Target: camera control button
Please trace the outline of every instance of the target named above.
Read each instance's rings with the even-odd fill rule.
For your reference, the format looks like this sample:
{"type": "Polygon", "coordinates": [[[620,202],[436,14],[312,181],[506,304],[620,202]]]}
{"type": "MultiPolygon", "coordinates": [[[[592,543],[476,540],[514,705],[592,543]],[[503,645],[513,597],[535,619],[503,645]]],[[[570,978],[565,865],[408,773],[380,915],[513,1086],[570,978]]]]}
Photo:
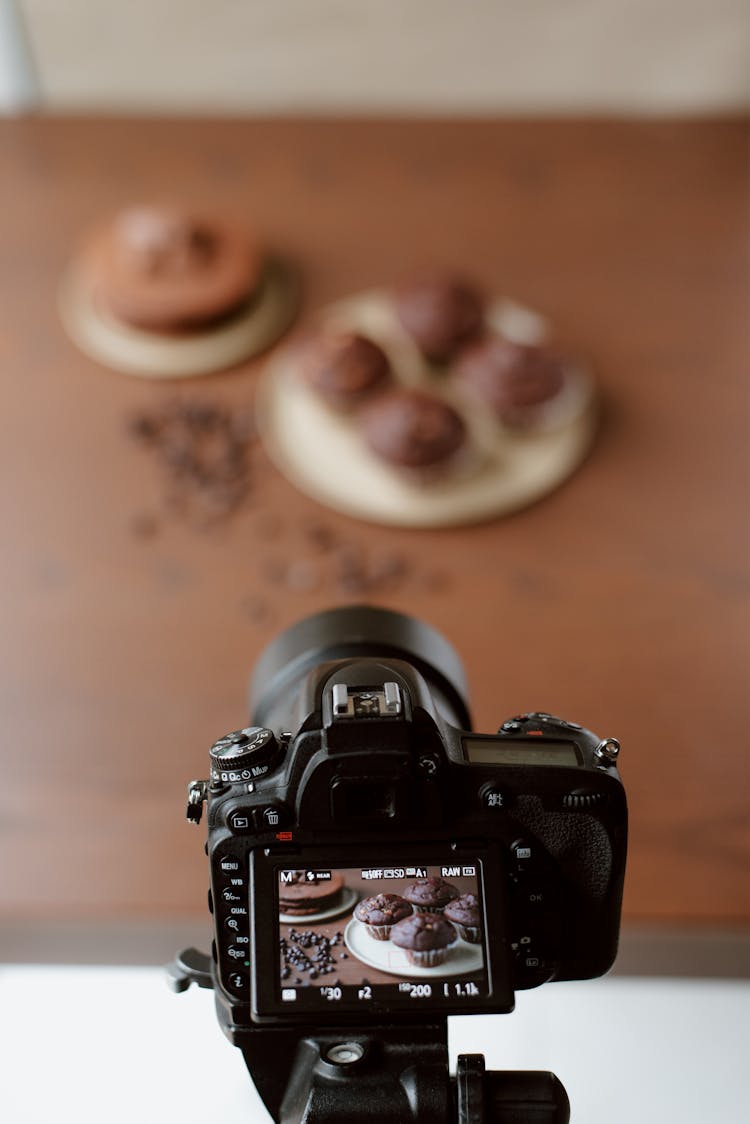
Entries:
{"type": "Polygon", "coordinates": [[[228,989],[237,994],[241,995],[247,992],[249,981],[247,973],[240,971],[231,971],[226,976],[226,985],[228,989]]]}
{"type": "Polygon", "coordinates": [[[237,834],[245,834],[253,832],[252,809],[236,809],[228,815],[228,825],[233,832],[237,834]]]}
{"type": "Polygon", "coordinates": [[[511,847],[511,855],[515,863],[516,871],[520,874],[525,874],[534,869],[534,861],[537,857],[536,851],[531,842],[523,839],[518,839],[511,847]]]}
{"type": "Polygon", "coordinates": [[[505,790],[493,784],[484,784],[479,791],[479,795],[481,803],[485,808],[495,810],[501,810],[507,808],[510,804],[512,799],[510,794],[505,790]]]}
{"type": "Polygon", "coordinates": [[[226,948],[226,953],[230,963],[235,964],[246,959],[248,955],[249,937],[246,935],[235,935],[233,943],[226,948]]]}
{"type": "Polygon", "coordinates": [[[262,727],[248,727],[233,732],[218,740],[209,751],[211,762],[211,780],[213,784],[230,784],[251,781],[260,777],[269,771],[274,760],[278,754],[278,745],[272,730],[262,727]]]}
{"type": "Polygon", "coordinates": [[[288,826],[291,822],[291,813],[287,806],[277,802],[273,802],[254,810],[255,827],[258,832],[266,832],[273,831],[288,826]]]}
{"type": "Polygon", "coordinates": [[[224,927],[231,933],[235,935],[244,932],[246,925],[246,918],[235,916],[230,916],[225,918],[224,923],[224,927]]]}
{"type": "Polygon", "coordinates": [[[228,904],[241,903],[244,898],[243,891],[245,887],[244,880],[240,879],[233,879],[231,885],[222,888],[221,895],[224,902],[228,904]]]}
{"type": "Polygon", "coordinates": [[[240,859],[235,856],[229,855],[219,857],[218,866],[222,873],[228,876],[241,876],[241,872],[242,864],[240,859]]]}

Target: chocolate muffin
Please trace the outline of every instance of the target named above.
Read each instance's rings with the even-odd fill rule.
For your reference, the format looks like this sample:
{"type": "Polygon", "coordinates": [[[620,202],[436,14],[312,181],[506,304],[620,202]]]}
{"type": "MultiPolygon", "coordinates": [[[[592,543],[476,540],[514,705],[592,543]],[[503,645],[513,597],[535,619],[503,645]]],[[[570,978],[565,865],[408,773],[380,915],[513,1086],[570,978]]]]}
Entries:
{"type": "Polygon", "coordinates": [[[450,360],[460,346],[481,333],[484,321],[483,299],[475,288],[461,279],[449,276],[433,275],[420,278],[399,286],[394,293],[394,305],[398,321],[415,342],[424,357],[433,362],[445,362],[450,360]]]}
{"type": "Polygon", "coordinates": [[[379,458],[415,479],[428,479],[449,469],[457,454],[464,448],[466,440],[466,426],[458,412],[442,399],[421,390],[399,388],[388,391],[363,408],[359,418],[365,443],[379,458]]]}
{"type": "Polygon", "coordinates": [[[441,878],[436,876],[424,877],[409,884],[404,891],[404,898],[420,912],[425,913],[442,913],[446,905],[451,901],[459,897],[459,890],[453,885],[441,878]]]}
{"type": "Polygon", "coordinates": [[[314,337],[302,345],[296,353],[300,377],[335,410],[349,412],[356,408],[369,396],[389,383],[392,376],[389,360],[381,348],[372,340],[353,332],[332,332],[328,331],[314,337]]]}
{"type": "Polygon", "coordinates": [[[305,916],[322,912],[336,905],[340,899],[344,883],[343,877],[334,872],[330,880],[322,882],[307,882],[301,872],[293,882],[282,884],[279,893],[279,910],[281,914],[292,916],[305,916]]]}
{"type": "Polygon", "coordinates": [[[393,925],[412,914],[412,907],[399,895],[387,893],[382,893],[375,896],[366,898],[359,903],[354,912],[355,918],[364,924],[369,935],[378,940],[388,940],[393,925]]]}
{"type": "Polygon", "coordinates": [[[481,917],[478,900],[475,894],[468,893],[449,902],[444,909],[443,916],[455,926],[461,938],[470,943],[481,943],[481,917]]]}
{"type": "Polygon", "coordinates": [[[540,411],[560,393],[565,381],[565,364],[561,358],[544,348],[537,346],[516,343],[494,334],[470,346],[461,354],[454,368],[455,379],[482,404],[490,407],[499,420],[510,427],[523,428],[533,425],[540,415],[540,411]]]}
{"type": "Polygon", "coordinates": [[[266,263],[265,255],[242,225],[218,215],[195,213],[179,207],[144,205],[125,209],[90,235],[82,250],[78,266],[90,287],[96,304],[120,323],[161,334],[206,328],[243,306],[259,289],[266,263]]]}
{"type": "Polygon", "coordinates": [[[452,924],[443,918],[432,913],[419,912],[412,915],[394,925],[391,931],[391,939],[393,944],[403,949],[411,963],[419,967],[436,967],[445,961],[449,948],[457,941],[457,934],[452,924]]]}

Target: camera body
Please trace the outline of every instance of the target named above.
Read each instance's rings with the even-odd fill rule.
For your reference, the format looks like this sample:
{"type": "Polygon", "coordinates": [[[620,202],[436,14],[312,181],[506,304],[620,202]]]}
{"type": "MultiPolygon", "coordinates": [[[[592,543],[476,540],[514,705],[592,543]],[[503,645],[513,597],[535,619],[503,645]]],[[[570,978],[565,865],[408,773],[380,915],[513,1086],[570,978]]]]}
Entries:
{"type": "Polygon", "coordinates": [[[626,852],[627,816],[624,790],[616,768],[617,743],[543,711],[514,716],[491,735],[471,732],[462,668],[445,639],[413,619],[370,607],[322,613],[295,626],[273,643],[258,663],[251,692],[252,726],[221,738],[211,749],[211,776],[198,795],[208,801],[209,900],[214,922],[212,974],[220,1020],[229,1037],[239,1042],[251,1029],[423,1021],[458,1013],[511,1011],[516,991],[549,981],[595,977],[609,969],[616,955],[626,852]]]}

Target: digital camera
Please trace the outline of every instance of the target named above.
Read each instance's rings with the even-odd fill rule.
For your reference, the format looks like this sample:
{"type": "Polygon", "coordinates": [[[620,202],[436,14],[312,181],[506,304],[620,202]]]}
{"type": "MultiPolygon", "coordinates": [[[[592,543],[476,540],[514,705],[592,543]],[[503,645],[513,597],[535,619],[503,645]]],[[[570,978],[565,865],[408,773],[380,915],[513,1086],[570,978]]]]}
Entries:
{"type": "Polygon", "coordinates": [[[229,1037],[247,1050],[252,1035],[263,1030],[422,1024],[456,1014],[512,1011],[515,991],[548,981],[591,978],[608,970],[616,955],[626,854],[627,804],[616,766],[619,744],[543,711],[512,716],[493,735],[472,732],[462,666],[447,640],[420,621],[368,606],[333,610],[305,619],[279,636],[261,655],[251,683],[251,725],[220,738],[210,749],[210,777],[190,784],[188,816],[197,821],[207,800],[210,905],[214,934],[210,972],[221,1023],[229,1037]]]}

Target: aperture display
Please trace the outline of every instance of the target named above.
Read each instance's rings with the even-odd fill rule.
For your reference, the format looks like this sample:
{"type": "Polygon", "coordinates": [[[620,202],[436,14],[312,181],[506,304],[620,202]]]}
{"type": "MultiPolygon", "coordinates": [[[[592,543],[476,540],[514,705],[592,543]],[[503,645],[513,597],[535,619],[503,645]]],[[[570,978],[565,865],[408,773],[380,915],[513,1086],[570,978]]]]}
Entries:
{"type": "Polygon", "coordinates": [[[488,994],[485,946],[485,925],[479,863],[463,860],[454,863],[386,867],[282,868],[277,871],[277,900],[279,931],[279,1000],[288,1010],[375,1004],[420,1004],[445,1008],[466,1004],[488,994]]]}
{"type": "Polygon", "coordinates": [[[500,739],[463,738],[463,745],[469,762],[473,764],[514,765],[553,765],[574,767],[582,764],[574,744],[567,742],[545,740],[538,737],[529,737],[525,742],[507,741],[500,739]]]}

